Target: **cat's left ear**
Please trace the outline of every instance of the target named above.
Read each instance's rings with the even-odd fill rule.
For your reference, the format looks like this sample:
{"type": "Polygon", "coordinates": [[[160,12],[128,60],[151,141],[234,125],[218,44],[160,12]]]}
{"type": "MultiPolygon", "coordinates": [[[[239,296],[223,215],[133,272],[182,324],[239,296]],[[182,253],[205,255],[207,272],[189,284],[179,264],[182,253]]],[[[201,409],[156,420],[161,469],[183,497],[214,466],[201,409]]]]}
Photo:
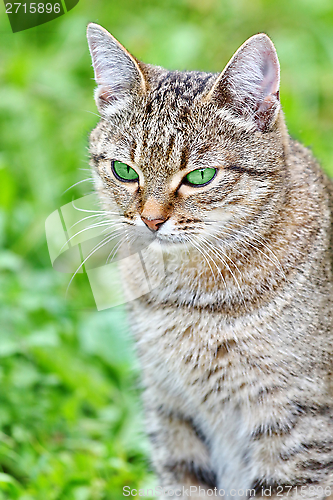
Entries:
{"type": "Polygon", "coordinates": [[[95,93],[95,98],[97,106],[102,115],[111,115],[120,110],[128,107],[135,96],[145,93],[146,89],[146,82],[137,60],[106,30],[102,27],[94,23],[90,23],[87,28],[87,35],[88,43],[95,75],[95,80],[98,86],[95,93]]]}
{"type": "Polygon", "coordinates": [[[227,109],[236,116],[251,120],[258,130],[265,132],[271,129],[277,118],[280,109],[279,94],[280,71],[278,57],[273,43],[266,34],[259,34],[251,37],[236,52],[213,86],[205,100],[211,100],[216,102],[227,109]]]}

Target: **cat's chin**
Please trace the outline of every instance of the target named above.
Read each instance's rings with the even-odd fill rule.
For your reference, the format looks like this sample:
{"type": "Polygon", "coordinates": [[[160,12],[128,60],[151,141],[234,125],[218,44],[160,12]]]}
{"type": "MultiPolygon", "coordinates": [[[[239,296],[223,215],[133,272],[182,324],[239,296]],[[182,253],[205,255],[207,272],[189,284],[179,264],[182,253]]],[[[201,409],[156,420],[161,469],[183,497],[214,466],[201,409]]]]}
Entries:
{"type": "Polygon", "coordinates": [[[182,247],[187,244],[186,240],[180,236],[175,235],[171,235],[159,234],[157,233],[155,238],[154,241],[155,241],[165,248],[169,247],[173,247],[174,248],[178,246],[182,246],[182,247]]]}
{"type": "Polygon", "coordinates": [[[154,233],[148,229],[139,227],[140,228],[135,228],[135,232],[132,233],[132,239],[131,237],[130,247],[136,251],[140,251],[146,248],[153,250],[161,251],[169,251],[173,249],[184,248],[187,244],[186,240],[180,235],[171,235],[161,234],[158,232],[154,233]]]}
{"type": "Polygon", "coordinates": [[[153,243],[160,244],[163,246],[167,246],[182,245],[186,244],[186,240],[182,235],[162,233],[158,231],[157,232],[153,232],[149,230],[145,227],[135,227],[135,239],[141,243],[149,245],[153,243]]]}
{"type": "Polygon", "coordinates": [[[169,251],[181,249],[187,246],[188,243],[182,238],[179,236],[163,235],[155,234],[151,234],[144,239],[142,236],[137,240],[136,244],[143,246],[152,250],[167,252],[169,251]]]}
{"type": "Polygon", "coordinates": [[[176,250],[180,250],[186,246],[186,243],[179,241],[165,241],[155,240],[154,244],[160,248],[163,252],[173,251],[176,250]]]}

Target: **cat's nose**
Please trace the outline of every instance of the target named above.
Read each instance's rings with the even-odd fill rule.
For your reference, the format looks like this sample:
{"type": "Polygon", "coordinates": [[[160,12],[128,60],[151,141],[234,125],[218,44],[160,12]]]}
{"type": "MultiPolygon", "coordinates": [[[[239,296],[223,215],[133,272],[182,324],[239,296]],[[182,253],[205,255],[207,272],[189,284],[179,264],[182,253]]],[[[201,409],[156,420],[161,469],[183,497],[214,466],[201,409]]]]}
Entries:
{"type": "Polygon", "coordinates": [[[160,219],[162,218],[156,219],[150,219],[141,216],[141,218],[148,228],[153,231],[157,231],[161,225],[165,222],[166,219],[160,219]]]}

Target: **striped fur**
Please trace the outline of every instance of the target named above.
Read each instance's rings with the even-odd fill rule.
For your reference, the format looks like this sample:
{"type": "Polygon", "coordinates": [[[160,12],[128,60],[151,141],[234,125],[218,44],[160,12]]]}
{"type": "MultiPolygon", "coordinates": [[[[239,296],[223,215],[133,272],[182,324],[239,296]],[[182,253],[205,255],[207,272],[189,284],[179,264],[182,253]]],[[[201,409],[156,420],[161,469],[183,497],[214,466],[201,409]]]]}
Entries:
{"type": "MultiPolygon", "coordinates": [[[[266,35],[257,35],[241,48],[222,74],[169,71],[141,63],[126,52],[117,55],[112,71],[117,72],[115,96],[98,102],[102,118],[91,135],[91,162],[101,200],[106,210],[119,212],[118,221],[125,224],[133,241],[143,240],[146,245],[156,240],[162,245],[167,275],[162,285],[129,304],[131,321],[142,366],[147,427],[152,443],[154,467],[163,486],[171,488],[193,485],[208,489],[224,489],[233,498],[244,498],[252,489],[258,497],[268,488],[272,498],[279,498],[290,489],[289,498],[326,498],[333,489],[333,454],[332,303],[333,299],[332,254],[332,186],[309,151],[288,136],[278,98],[278,64],[274,47],[266,35]],[[208,166],[218,167],[217,177],[203,188],[191,188],[180,183],[189,171],[208,166]],[[112,159],[125,162],[140,173],[140,185],[126,185],[114,178],[109,166],[112,159]],[[168,219],[154,235],[144,224],[139,215],[148,207],[168,219]]],[[[91,24],[88,39],[101,44],[102,61],[92,52],[94,68],[103,71],[103,60],[114,56],[115,41],[101,28],[91,24]],[[110,54],[104,47],[113,46],[110,54]]],[[[123,268],[123,278],[128,294],[142,287],[137,269],[123,268]]],[[[112,95],[112,77],[106,71],[104,77],[112,95]]],[[[152,251],[148,257],[153,269],[158,255],[152,251]]],[[[117,51],[125,50],[118,44],[117,51]]]]}

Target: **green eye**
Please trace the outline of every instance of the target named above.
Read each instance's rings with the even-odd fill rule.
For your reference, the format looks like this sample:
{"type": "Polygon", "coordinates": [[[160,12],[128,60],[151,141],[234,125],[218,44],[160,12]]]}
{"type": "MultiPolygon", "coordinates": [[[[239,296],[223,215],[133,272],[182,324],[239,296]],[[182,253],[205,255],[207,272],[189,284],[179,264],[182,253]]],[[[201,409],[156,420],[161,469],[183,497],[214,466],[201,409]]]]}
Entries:
{"type": "Polygon", "coordinates": [[[202,186],[208,183],[214,178],[216,173],[216,169],[214,168],[205,168],[203,169],[197,169],[190,172],[185,178],[187,184],[190,184],[194,186],[202,186]]]}
{"type": "Polygon", "coordinates": [[[139,176],[135,170],[126,164],[116,160],[112,161],[112,170],[116,178],[121,181],[130,182],[135,181],[139,179],[139,176]]]}

